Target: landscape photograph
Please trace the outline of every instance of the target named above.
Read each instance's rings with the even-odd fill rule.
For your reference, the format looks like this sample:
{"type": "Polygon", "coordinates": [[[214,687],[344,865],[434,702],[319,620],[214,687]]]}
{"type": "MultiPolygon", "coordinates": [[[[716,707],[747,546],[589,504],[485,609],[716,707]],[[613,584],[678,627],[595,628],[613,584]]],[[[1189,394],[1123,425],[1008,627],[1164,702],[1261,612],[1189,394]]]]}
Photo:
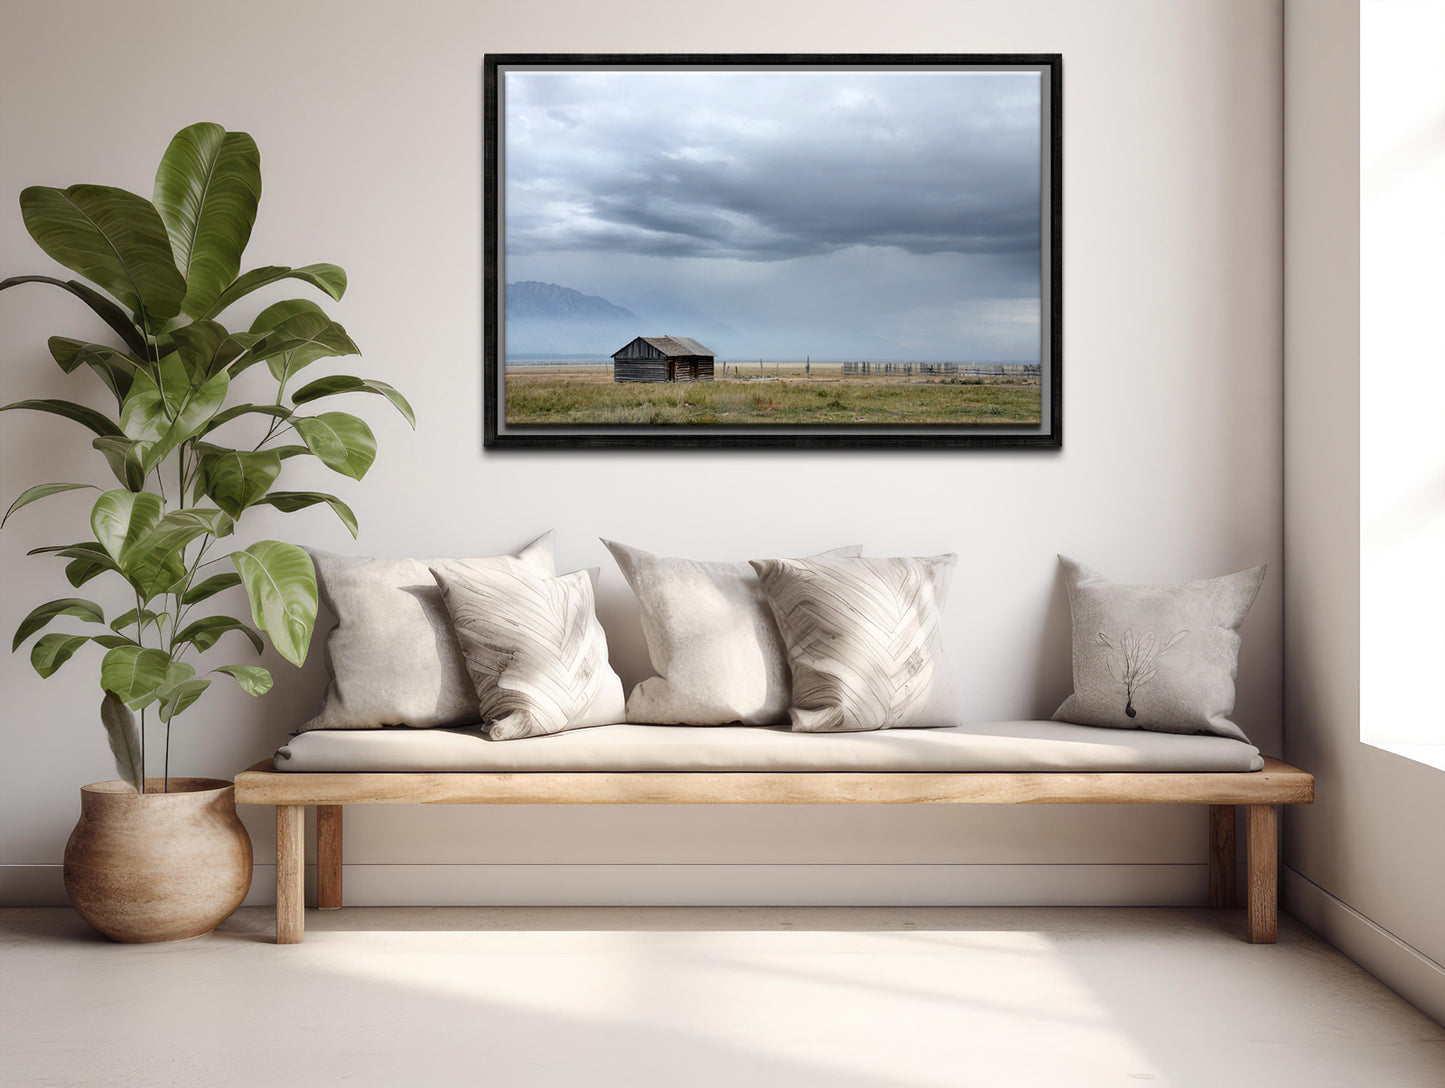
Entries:
{"type": "Polygon", "coordinates": [[[1045,308],[1049,266],[1046,72],[1035,66],[515,66],[500,73],[498,356],[492,395],[504,427],[555,431],[735,429],[841,433],[875,430],[1026,433],[1046,423],[1046,393],[1052,370],[1045,308]]]}

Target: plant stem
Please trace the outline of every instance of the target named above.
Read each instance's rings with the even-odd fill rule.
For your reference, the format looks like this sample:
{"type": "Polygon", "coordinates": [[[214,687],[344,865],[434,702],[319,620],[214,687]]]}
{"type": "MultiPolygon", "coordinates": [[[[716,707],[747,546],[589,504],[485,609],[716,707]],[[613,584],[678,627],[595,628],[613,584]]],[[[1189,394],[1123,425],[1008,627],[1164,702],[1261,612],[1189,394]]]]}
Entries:
{"type": "Polygon", "coordinates": [[[143,794],[147,792],[146,761],[145,755],[146,743],[146,711],[144,707],[140,711],[141,770],[140,781],[140,792],[143,794]]]}
{"type": "MultiPolygon", "coordinates": [[[[140,738],[141,756],[140,793],[146,793],[146,749],[145,708],[141,709],[140,738]]],[[[136,639],[137,645],[143,648],[143,640],[144,624],[141,614],[142,604],[139,592],[138,590],[133,592],[136,605],[136,639]]]]}
{"type": "MultiPolygon", "coordinates": [[[[286,384],[289,379],[289,355],[286,355],[283,367],[282,376],[279,381],[275,404],[281,407],[286,384]]],[[[276,434],[279,422],[276,418],[272,417],[265,435],[252,451],[258,451],[276,434]]]]}
{"type": "Polygon", "coordinates": [[[216,539],[212,534],[204,534],[201,540],[201,546],[194,560],[189,566],[184,586],[175,596],[175,607],[176,613],[172,625],[168,651],[177,660],[186,651],[184,646],[177,654],[175,638],[180,629],[184,617],[194,605],[184,605],[184,597],[193,584],[195,575],[201,566],[206,565],[202,561],[206,552],[216,539]]]}

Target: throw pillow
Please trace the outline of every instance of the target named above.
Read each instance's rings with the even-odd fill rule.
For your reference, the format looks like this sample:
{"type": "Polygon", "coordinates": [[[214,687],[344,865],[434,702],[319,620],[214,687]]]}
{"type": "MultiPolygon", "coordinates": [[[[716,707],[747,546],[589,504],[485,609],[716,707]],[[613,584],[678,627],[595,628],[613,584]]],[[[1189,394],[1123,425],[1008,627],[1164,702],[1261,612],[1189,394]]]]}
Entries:
{"type": "Polygon", "coordinates": [[[460,563],[438,563],[431,570],[445,602],[479,703],[481,718],[492,740],[504,740],[622,722],[626,713],[621,682],[609,665],[606,636],[596,616],[593,584],[586,570],[552,578],[519,568],[480,569],[460,563]]]}
{"type": "MultiPolygon", "coordinates": [[[[627,700],[627,721],[635,723],[717,725],[735,722],[763,725],[786,722],[791,682],[784,645],[753,568],[747,562],[715,562],[659,556],[625,544],[604,540],[640,604],[642,625],[652,665],[658,675],[640,682],[627,700]]],[[[829,555],[858,555],[862,549],[856,546],[825,553],[829,555]]]]}
{"type": "Polygon", "coordinates": [[[956,555],[925,558],[815,558],[803,560],[765,560],[752,562],[783,637],[793,678],[789,715],[794,732],[864,731],[890,728],[947,726],[959,723],[958,691],[942,642],[942,615],[956,555]]]}
{"type": "Polygon", "coordinates": [[[1228,718],[1233,712],[1240,637],[1237,633],[1257,594],[1267,569],[1263,566],[1217,578],[1167,585],[1132,585],[1115,583],[1076,561],[1060,556],[1069,596],[1072,619],[1073,692],[1056,711],[1053,719],[1077,724],[1181,733],[1211,733],[1247,742],[1244,732],[1228,718]]]}
{"type": "MultiPolygon", "coordinates": [[[[478,700],[460,653],[442,597],[428,568],[432,561],[410,558],[368,558],[312,550],[321,600],[337,619],[326,639],[326,661],[331,678],[320,711],[300,729],[355,729],[399,725],[421,728],[475,724],[479,719],[478,700]]],[[[523,548],[519,555],[462,560],[474,568],[520,568],[548,576],[554,573],[553,534],[549,532],[523,548]]]]}

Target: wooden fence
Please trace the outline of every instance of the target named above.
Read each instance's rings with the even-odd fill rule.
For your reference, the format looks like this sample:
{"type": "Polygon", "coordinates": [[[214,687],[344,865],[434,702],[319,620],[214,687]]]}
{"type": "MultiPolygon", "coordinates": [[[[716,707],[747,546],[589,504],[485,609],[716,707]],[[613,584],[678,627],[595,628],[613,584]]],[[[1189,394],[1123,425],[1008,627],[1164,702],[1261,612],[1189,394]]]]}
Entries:
{"type": "Polygon", "coordinates": [[[903,376],[978,378],[1037,379],[1041,377],[1041,364],[997,364],[908,362],[904,363],[846,362],[841,365],[844,376],[903,376]]]}

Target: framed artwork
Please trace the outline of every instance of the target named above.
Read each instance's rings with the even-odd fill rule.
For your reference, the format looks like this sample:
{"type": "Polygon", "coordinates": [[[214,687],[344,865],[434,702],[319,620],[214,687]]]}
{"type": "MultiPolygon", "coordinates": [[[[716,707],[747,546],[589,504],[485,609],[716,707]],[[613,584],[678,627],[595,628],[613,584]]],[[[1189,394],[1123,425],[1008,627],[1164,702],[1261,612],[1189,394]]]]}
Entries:
{"type": "Polygon", "coordinates": [[[1061,56],[1056,55],[535,55],[488,55],[484,68],[484,442],[489,447],[1058,447],[1062,445],[1061,154],[1061,56]]]}

